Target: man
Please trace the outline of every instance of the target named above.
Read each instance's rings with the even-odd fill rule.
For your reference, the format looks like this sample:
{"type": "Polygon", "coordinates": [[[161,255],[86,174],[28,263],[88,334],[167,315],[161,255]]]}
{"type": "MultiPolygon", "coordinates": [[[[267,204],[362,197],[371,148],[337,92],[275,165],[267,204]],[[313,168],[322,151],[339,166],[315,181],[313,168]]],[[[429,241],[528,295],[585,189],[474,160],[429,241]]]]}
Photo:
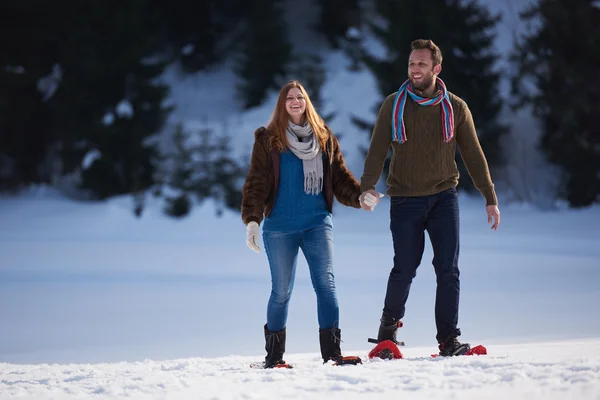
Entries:
{"type": "Polygon", "coordinates": [[[497,229],[500,219],[496,195],[485,156],[480,146],[469,107],[461,98],[447,91],[444,83],[438,76],[442,69],[442,55],[440,50],[430,39],[412,41],[408,67],[408,78],[397,91],[386,98],[378,113],[361,180],[361,206],[367,210],[373,210],[382,195],[373,190],[381,174],[390,145],[392,154],[387,181],[388,189],[387,194],[391,196],[391,228],[394,250],[394,264],[389,276],[385,301],[377,341],[390,340],[396,342],[397,329],[405,313],[405,305],[424,250],[424,231],[428,232],[434,253],[433,264],[437,279],[435,316],[440,355],[444,356],[463,355],[470,349],[470,344],[457,341],[461,333],[457,327],[460,291],[458,262],[459,252],[459,211],[456,187],[460,178],[454,157],[457,145],[474,184],[486,200],[486,211],[493,230],[497,229]]]}

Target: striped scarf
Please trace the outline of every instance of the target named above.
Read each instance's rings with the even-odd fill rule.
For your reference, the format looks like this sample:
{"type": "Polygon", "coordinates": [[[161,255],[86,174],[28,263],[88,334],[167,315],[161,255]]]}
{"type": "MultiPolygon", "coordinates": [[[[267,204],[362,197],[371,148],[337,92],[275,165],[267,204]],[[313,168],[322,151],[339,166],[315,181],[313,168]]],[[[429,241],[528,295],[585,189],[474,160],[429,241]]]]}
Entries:
{"type": "Polygon", "coordinates": [[[408,79],[400,87],[395,97],[392,109],[392,141],[397,141],[402,144],[407,140],[405,127],[403,118],[404,110],[407,98],[407,94],[418,104],[422,106],[434,106],[442,103],[441,111],[443,124],[443,136],[445,142],[449,142],[453,136],[454,124],[453,111],[449,96],[444,82],[438,76],[437,84],[441,91],[435,98],[425,98],[416,94],[412,85],[408,79]]]}

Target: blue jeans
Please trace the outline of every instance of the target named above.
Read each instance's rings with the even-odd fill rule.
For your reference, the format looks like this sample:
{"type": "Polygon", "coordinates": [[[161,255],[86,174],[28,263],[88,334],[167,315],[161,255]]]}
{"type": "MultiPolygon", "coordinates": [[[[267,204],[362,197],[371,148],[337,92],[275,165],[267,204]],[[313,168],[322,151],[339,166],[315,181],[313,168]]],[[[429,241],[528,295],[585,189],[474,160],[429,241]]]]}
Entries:
{"type": "Polygon", "coordinates": [[[405,314],[405,305],[407,301],[412,281],[421,262],[425,243],[425,231],[427,231],[431,241],[434,256],[433,264],[437,280],[435,315],[438,342],[444,341],[451,336],[460,336],[460,331],[457,327],[460,289],[458,261],[459,255],[459,218],[458,197],[455,187],[433,195],[414,197],[392,196],[390,214],[391,220],[390,229],[393,237],[394,255],[394,265],[389,276],[383,313],[389,316],[401,319],[405,314]]]}
{"type": "Polygon", "coordinates": [[[312,283],[317,298],[318,320],[319,328],[324,329],[337,327],[339,320],[339,311],[333,269],[333,233],[331,224],[323,224],[309,229],[296,231],[284,232],[263,231],[263,240],[270,267],[272,285],[272,289],[267,308],[267,325],[269,330],[278,331],[286,327],[289,303],[293,289],[299,248],[303,252],[308,264],[312,283]]]}

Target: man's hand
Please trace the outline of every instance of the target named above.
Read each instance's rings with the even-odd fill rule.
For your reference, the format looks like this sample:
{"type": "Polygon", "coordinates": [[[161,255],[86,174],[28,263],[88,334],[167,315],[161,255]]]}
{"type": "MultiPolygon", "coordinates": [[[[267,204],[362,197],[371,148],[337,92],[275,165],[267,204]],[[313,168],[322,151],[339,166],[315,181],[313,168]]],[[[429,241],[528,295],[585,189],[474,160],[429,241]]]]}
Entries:
{"type": "Polygon", "coordinates": [[[258,253],[261,251],[258,245],[259,226],[257,222],[252,221],[247,224],[246,229],[246,243],[249,248],[254,251],[258,253]]]}
{"type": "Polygon", "coordinates": [[[380,202],[380,198],[384,197],[385,195],[374,190],[369,190],[362,193],[359,197],[359,201],[362,208],[368,211],[373,211],[378,203],[380,202]]]}
{"type": "Polygon", "coordinates": [[[493,220],[493,223],[491,229],[496,231],[500,222],[500,212],[498,206],[494,205],[488,205],[487,207],[486,205],[486,210],[488,218],[488,224],[491,224],[493,220]]]}

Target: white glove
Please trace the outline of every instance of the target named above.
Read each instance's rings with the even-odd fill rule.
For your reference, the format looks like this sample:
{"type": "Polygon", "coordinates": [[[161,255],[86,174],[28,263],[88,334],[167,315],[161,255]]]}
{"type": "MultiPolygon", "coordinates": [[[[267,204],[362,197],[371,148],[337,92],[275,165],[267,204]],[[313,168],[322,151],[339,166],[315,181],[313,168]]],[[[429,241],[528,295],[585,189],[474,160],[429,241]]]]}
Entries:
{"type": "Polygon", "coordinates": [[[261,251],[258,245],[259,226],[257,222],[252,221],[247,224],[246,229],[246,243],[249,248],[254,251],[258,253],[261,251]]]}
{"type": "Polygon", "coordinates": [[[385,195],[383,193],[379,193],[375,192],[376,194],[372,193],[375,191],[368,191],[370,192],[366,192],[359,198],[362,207],[371,211],[373,211],[378,203],[380,202],[380,198],[384,197],[385,195]]]}

